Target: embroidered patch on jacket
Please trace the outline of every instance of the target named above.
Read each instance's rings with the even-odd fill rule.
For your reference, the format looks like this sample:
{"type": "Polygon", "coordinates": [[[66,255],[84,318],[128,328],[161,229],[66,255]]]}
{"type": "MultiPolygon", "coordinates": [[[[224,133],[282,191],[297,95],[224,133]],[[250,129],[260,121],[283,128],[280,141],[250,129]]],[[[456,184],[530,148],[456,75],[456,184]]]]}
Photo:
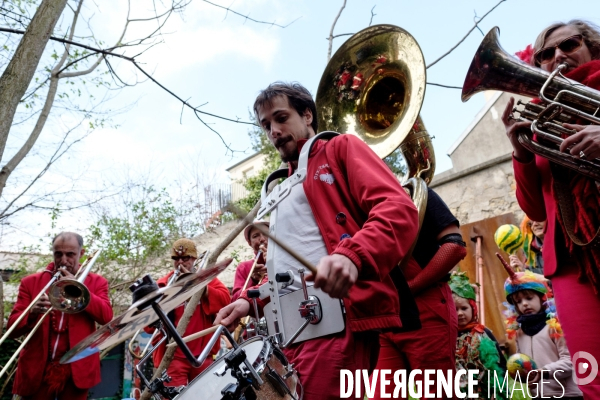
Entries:
{"type": "Polygon", "coordinates": [[[315,180],[319,179],[319,180],[328,184],[331,185],[334,183],[335,179],[328,164],[323,164],[325,165],[320,165],[316,170],[314,177],[315,180]]]}
{"type": "Polygon", "coordinates": [[[334,179],[335,180],[333,175],[329,173],[325,174],[320,174],[319,176],[320,180],[329,184],[330,185],[332,185],[334,183],[334,179]]]}

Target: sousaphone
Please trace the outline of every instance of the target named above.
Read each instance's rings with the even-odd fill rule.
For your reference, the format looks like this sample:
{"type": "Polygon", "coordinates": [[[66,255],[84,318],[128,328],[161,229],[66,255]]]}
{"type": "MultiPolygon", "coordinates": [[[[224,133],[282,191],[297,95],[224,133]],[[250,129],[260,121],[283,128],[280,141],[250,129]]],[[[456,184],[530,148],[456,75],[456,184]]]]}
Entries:
{"type": "Polygon", "coordinates": [[[375,25],[356,33],[338,49],[329,62],[320,80],[316,98],[319,130],[352,134],[360,138],[382,159],[386,157],[399,147],[409,169],[401,184],[409,190],[419,212],[420,223],[423,218],[427,201],[427,184],[431,182],[435,168],[435,157],[431,140],[419,115],[425,93],[426,71],[423,54],[416,40],[404,29],[391,25],[375,25]]]}

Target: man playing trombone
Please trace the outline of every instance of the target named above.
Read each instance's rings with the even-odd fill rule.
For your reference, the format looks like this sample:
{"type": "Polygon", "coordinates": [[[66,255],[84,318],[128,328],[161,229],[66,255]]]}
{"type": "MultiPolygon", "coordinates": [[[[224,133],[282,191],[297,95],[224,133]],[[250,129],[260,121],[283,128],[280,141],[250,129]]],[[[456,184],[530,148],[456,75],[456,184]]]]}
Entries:
{"type": "Polygon", "coordinates": [[[106,279],[97,274],[89,273],[84,283],[90,295],[90,301],[83,311],[74,314],[66,313],[53,309],[34,333],[33,328],[52,306],[45,292],[34,305],[28,308],[33,300],[43,289],[57,271],[62,275],[62,279],[73,279],[80,268],[79,260],[85,252],[81,235],[71,232],[61,232],[52,240],[53,260],[44,271],[30,275],[21,280],[17,301],[8,320],[9,329],[23,313],[29,313],[16,326],[10,337],[17,338],[29,334],[33,335],[28,345],[24,348],[19,357],[13,388],[13,394],[29,400],[82,400],[87,398],[88,389],[101,382],[99,355],[97,354],[83,360],[63,365],[58,362],[68,350],[96,330],[96,323],[104,325],[112,319],[113,313],[108,294],[108,283],[106,279]]]}
{"type": "MultiPolygon", "coordinates": [[[[226,286],[216,278],[210,282],[187,327],[184,336],[188,336],[212,326],[215,316],[219,310],[230,303],[230,293],[226,286]]],[[[198,257],[196,246],[192,240],[186,238],[182,238],[175,241],[171,249],[171,257],[174,269],[156,282],[159,287],[166,287],[175,273],[182,274],[194,272],[194,265],[198,257]]],[[[167,384],[174,387],[186,385],[191,381],[212,363],[212,356],[219,351],[218,344],[213,350],[210,357],[199,368],[194,368],[186,358],[180,348],[176,350],[174,357],[167,370],[167,374],[172,380],[167,384]]],[[[205,336],[186,343],[194,355],[199,356],[211,337],[205,336]]],[[[185,305],[183,304],[167,314],[176,327],[184,313],[185,305]]],[[[166,351],[166,346],[164,342],[152,355],[155,367],[159,366],[166,351]]],[[[162,335],[158,334],[154,340],[155,344],[161,339],[162,335]]],[[[153,328],[145,328],[148,333],[152,332],[153,328]]]]}

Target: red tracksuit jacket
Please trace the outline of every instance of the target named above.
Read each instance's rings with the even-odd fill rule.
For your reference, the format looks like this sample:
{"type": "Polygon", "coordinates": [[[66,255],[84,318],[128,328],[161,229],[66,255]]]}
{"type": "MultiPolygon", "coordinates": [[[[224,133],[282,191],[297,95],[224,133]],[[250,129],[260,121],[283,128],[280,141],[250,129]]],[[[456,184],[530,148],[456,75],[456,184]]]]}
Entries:
{"type": "MultiPolygon", "coordinates": [[[[69,346],[73,347],[96,330],[96,323],[103,325],[109,322],[114,316],[108,295],[108,283],[106,279],[94,273],[90,273],[83,284],[90,290],[91,298],[88,307],[81,313],[69,315],[68,324],[69,346]]],[[[28,396],[36,393],[41,384],[49,352],[49,333],[51,318],[47,317],[20,354],[12,392],[24,396],[28,396]]],[[[19,289],[17,301],[10,315],[8,322],[8,327],[12,326],[17,319],[35,297],[51,279],[52,273],[45,272],[33,274],[22,279],[19,289]]],[[[99,354],[94,355],[70,364],[73,381],[78,388],[84,389],[93,387],[101,381],[99,354]]],[[[10,336],[16,338],[28,334],[34,326],[38,320],[25,317],[10,336]]],[[[45,267],[47,271],[54,271],[54,262],[45,267]]]]}
{"type": "MultiPolygon", "coordinates": [[[[366,144],[353,135],[344,134],[327,141],[319,141],[314,144],[308,162],[306,179],[303,183],[307,198],[322,235],[329,254],[341,254],[351,259],[359,270],[358,282],[350,289],[349,298],[344,299],[348,325],[353,332],[398,328],[402,327],[399,315],[400,307],[397,291],[389,275],[391,271],[408,252],[418,234],[418,212],[412,201],[389,169],[366,144]],[[333,179],[321,177],[331,175],[333,179]]],[[[307,141],[300,140],[300,147],[307,141]]],[[[417,263],[412,257],[409,263],[417,263]]],[[[241,297],[247,299],[245,292],[241,297]]]]}
{"type": "MultiPolygon", "coordinates": [[[[228,289],[217,277],[208,284],[208,296],[202,298],[200,305],[194,313],[185,331],[184,337],[208,328],[212,326],[216,315],[220,309],[230,304],[231,297],[228,289]]],[[[193,354],[197,357],[208,343],[212,335],[207,335],[187,343],[193,354]]],[[[164,342],[152,355],[155,367],[159,365],[163,358],[166,350],[166,345],[164,342]]],[[[177,326],[184,312],[185,306],[181,305],[173,310],[175,318],[174,325],[177,326]]],[[[165,287],[173,273],[173,271],[157,281],[158,287],[165,287]]],[[[218,340],[211,352],[211,356],[217,354],[221,343],[218,340]]],[[[175,354],[175,358],[186,359],[182,351],[178,348],[175,354]]],[[[153,342],[156,343],[163,337],[159,333],[153,342]]],[[[145,328],[145,331],[149,333],[153,332],[154,328],[145,328]]]]}

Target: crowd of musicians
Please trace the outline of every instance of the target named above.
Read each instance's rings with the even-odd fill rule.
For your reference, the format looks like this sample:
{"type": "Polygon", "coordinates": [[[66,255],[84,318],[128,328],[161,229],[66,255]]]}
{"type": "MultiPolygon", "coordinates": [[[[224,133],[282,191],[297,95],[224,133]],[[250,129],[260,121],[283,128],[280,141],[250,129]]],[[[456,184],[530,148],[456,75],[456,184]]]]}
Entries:
{"type": "MultiPolygon", "coordinates": [[[[317,273],[306,277],[314,287],[345,302],[345,327],[341,332],[296,343],[284,349],[285,356],[298,372],[306,399],[337,399],[340,395],[340,370],[406,369],[436,369],[453,372],[462,361],[487,369],[506,368],[503,355],[483,348],[496,339],[479,321],[474,291],[462,273],[449,273],[466,254],[466,247],[459,230],[459,223],[438,195],[429,188],[427,208],[420,230],[417,208],[387,166],[367,145],[353,135],[340,135],[311,143],[305,181],[295,186],[278,211],[277,237],[316,265],[317,273]]],[[[561,369],[565,398],[600,399],[600,377],[578,388],[571,380],[574,373],[569,354],[587,352],[600,361],[600,341],[596,340],[600,325],[600,238],[600,199],[598,182],[556,165],[526,149],[517,138],[519,131],[530,129],[530,123],[511,120],[512,100],[502,118],[512,147],[517,201],[531,221],[545,222],[543,254],[543,276],[524,270],[511,273],[504,288],[516,318],[508,329],[516,339],[520,353],[533,352],[540,369],[561,369]],[[563,213],[565,190],[575,212],[563,213]],[[559,314],[561,328],[553,329],[546,322],[559,314]],[[556,310],[551,314],[547,308],[553,293],[556,310]]],[[[100,363],[98,354],[64,366],[58,362],[67,351],[113,317],[106,279],[91,272],[84,282],[92,296],[88,307],[78,315],[53,310],[20,355],[12,393],[28,400],[86,399],[89,389],[100,382],[100,363]]],[[[310,92],[300,85],[276,82],[261,91],[253,106],[257,120],[289,169],[290,176],[296,172],[302,147],[318,133],[317,110],[310,92]]],[[[253,224],[243,232],[257,259],[238,264],[232,295],[219,279],[211,280],[186,329],[187,335],[220,323],[233,332],[241,318],[253,314],[248,290],[259,287],[269,279],[265,266],[269,253],[267,237],[253,224]]],[[[562,74],[591,88],[600,89],[600,32],[591,24],[579,21],[551,25],[538,36],[532,48],[519,54],[525,62],[550,72],[565,61],[569,67],[562,74]]],[[[53,262],[42,272],[24,278],[7,325],[11,326],[58,269],[65,278],[75,275],[85,248],[81,235],[65,231],[52,239],[53,262]]],[[[572,123],[564,126],[577,132],[564,140],[560,150],[589,161],[600,156],[600,125],[572,123]]],[[[193,242],[183,237],[172,244],[173,271],[163,277],[155,277],[160,287],[166,285],[174,271],[190,272],[199,254],[193,242]]],[[[186,385],[210,365],[212,357],[195,369],[178,349],[167,370],[172,386],[186,385]]],[[[45,293],[14,330],[12,337],[26,335],[51,305],[45,293]]],[[[298,264],[288,255],[277,259],[276,272],[298,269],[298,264]]],[[[187,343],[196,356],[208,344],[208,336],[187,343]]],[[[184,312],[183,304],[168,315],[176,325],[184,312]]],[[[164,348],[153,353],[154,365],[158,366],[164,354],[164,348]]],[[[258,299],[259,310],[266,306],[265,301],[258,299]]],[[[257,221],[258,225],[269,226],[267,221],[257,221]]]]}

